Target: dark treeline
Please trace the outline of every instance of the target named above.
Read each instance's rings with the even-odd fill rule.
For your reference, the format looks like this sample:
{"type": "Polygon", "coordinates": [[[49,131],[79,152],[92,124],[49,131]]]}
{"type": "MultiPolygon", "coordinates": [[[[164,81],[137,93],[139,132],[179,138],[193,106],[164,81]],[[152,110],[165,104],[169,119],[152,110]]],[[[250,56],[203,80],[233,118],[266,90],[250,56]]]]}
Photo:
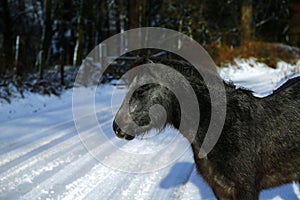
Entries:
{"type": "Polygon", "coordinates": [[[244,42],[250,40],[273,42],[280,42],[295,46],[300,46],[300,0],[228,0],[224,1],[216,0],[189,0],[183,1],[175,0],[74,0],[0,0],[0,71],[1,75],[13,72],[21,76],[28,73],[39,73],[39,79],[44,77],[44,69],[48,69],[56,65],[67,65],[78,66],[89,52],[102,41],[112,35],[128,29],[147,26],[164,27],[179,31],[192,37],[202,44],[217,43],[221,45],[225,44],[234,47],[240,46],[244,42]]]}

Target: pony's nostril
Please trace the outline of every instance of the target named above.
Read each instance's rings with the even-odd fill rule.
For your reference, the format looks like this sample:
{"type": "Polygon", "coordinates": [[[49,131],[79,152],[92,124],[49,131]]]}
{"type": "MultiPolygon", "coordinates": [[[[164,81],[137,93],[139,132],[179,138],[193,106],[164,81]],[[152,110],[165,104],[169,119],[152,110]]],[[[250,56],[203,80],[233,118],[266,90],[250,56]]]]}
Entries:
{"type": "Polygon", "coordinates": [[[115,133],[118,137],[124,137],[124,134],[121,129],[115,121],[113,123],[113,129],[115,133]]]}
{"type": "Polygon", "coordinates": [[[123,135],[121,129],[119,128],[118,127],[115,131],[116,134],[119,135],[123,135]]]}

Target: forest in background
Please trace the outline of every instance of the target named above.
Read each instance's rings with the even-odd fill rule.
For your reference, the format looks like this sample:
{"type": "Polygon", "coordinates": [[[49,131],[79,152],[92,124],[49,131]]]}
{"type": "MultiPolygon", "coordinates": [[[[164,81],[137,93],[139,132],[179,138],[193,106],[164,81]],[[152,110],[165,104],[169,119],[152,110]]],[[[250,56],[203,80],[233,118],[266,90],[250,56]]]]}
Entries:
{"type": "Polygon", "coordinates": [[[57,93],[57,89],[66,84],[64,71],[67,69],[72,71],[72,67],[76,68],[93,48],[104,40],[117,33],[137,27],[162,27],[172,29],[186,34],[194,39],[204,46],[212,56],[216,63],[220,65],[224,61],[229,61],[236,57],[245,57],[254,56],[260,58],[271,66],[279,59],[291,61],[299,57],[300,35],[300,0],[294,0],[187,0],[183,2],[179,0],[68,0],[61,1],[56,0],[0,0],[0,88],[0,97],[4,98],[11,94],[9,86],[12,82],[20,93],[27,87],[31,91],[44,91],[41,93],[57,93]],[[56,72],[55,78],[50,75],[51,83],[49,87],[49,75],[45,72],[51,70],[56,72]]]}

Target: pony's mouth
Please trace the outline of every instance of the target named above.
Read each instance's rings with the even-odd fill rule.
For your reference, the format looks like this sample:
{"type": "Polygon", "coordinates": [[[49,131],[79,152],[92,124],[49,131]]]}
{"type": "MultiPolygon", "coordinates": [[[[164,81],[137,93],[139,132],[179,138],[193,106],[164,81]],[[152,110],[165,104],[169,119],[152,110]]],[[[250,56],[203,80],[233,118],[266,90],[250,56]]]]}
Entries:
{"type": "Polygon", "coordinates": [[[120,139],[131,140],[135,138],[135,137],[124,132],[123,132],[116,122],[114,120],[113,125],[113,129],[117,137],[122,138],[120,139]]]}

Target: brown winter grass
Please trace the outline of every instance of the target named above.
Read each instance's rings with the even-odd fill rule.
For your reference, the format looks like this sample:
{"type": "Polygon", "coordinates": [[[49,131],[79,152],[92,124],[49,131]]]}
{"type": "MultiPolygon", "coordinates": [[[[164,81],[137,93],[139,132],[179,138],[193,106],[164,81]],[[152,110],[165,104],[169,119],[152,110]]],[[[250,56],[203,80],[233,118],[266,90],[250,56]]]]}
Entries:
{"type": "Polygon", "coordinates": [[[244,42],[241,46],[233,48],[227,45],[209,44],[204,46],[218,66],[224,66],[225,63],[234,63],[234,58],[244,58],[246,59],[252,57],[256,58],[260,62],[264,63],[270,67],[275,68],[278,61],[284,61],[290,63],[294,63],[300,59],[300,49],[295,47],[290,46],[285,44],[277,43],[273,43],[256,41],[244,42]]]}

